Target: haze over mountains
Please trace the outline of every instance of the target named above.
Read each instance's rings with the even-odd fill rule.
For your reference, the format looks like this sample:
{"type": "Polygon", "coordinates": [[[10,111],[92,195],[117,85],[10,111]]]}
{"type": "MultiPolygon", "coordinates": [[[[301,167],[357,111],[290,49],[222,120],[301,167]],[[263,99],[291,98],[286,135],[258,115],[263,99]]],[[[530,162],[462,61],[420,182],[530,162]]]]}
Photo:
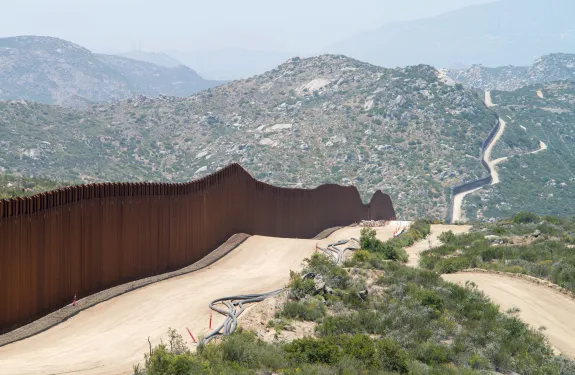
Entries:
{"type": "Polygon", "coordinates": [[[331,53],[340,53],[381,66],[392,67],[425,63],[441,68],[449,68],[457,64],[482,64],[487,66],[528,65],[539,56],[558,52],[575,53],[575,28],[572,23],[575,12],[575,2],[571,0],[528,1],[522,0],[504,0],[496,2],[473,6],[449,12],[437,17],[413,21],[387,24],[376,30],[365,32],[328,47],[323,51],[331,53]]]}
{"type": "Polygon", "coordinates": [[[84,106],[94,102],[108,102],[126,99],[139,95],[154,97],[159,95],[188,96],[203,89],[216,86],[221,82],[205,80],[190,68],[181,65],[173,68],[168,68],[140,61],[117,56],[95,54],[85,48],[57,38],[34,36],[23,36],[0,39],[0,100],[24,99],[49,104],[55,104],[72,107],[84,106]]]}
{"type": "Polygon", "coordinates": [[[180,65],[185,65],[179,61],[172,57],[164,53],[158,52],[147,52],[139,50],[135,50],[133,51],[117,54],[119,56],[146,62],[165,67],[171,68],[176,67],[180,65]]]}

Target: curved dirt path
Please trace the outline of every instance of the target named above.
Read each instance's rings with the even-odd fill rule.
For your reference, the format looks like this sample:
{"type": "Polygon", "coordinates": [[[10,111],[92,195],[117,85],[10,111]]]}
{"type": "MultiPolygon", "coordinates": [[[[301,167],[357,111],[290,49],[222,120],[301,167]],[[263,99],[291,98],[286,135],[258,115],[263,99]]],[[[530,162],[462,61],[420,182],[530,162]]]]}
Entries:
{"type": "MultiPolygon", "coordinates": [[[[575,311],[575,300],[549,288],[526,280],[493,274],[483,273],[464,272],[454,274],[445,274],[441,276],[444,280],[464,285],[466,281],[472,281],[496,304],[500,306],[500,310],[504,311],[515,307],[520,309],[519,317],[526,323],[535,328],[546,327],[545,333],[553,347],[564,355],[575,358],[575,319],[572,318],[575,311]]],[[[409,255],[408,265],[414,267],[419,266],[419,254],[429,248],[441,245],[438,236],[442,233],[450,230],[456,233],[468,233],[471,227],[467,225],[432,225],[430,236],[426,239],[419,241],[412,246],[406,249],[409,255]]]]}
{"type": "MultiPolygon", "coordinates": [[[[230,253],[208,267],[198,271],[149,285],[101,303],[81,312],[60,324],[29,338],[0,347],[0,371],[1,375],[24,374],[132,374],[132,365],[142,361],[144,353],[148,351],[148,336],[155,347],[162,340],[167,343],[167,329],[172,326],[191,344],[191,339],[185,327],[189,328],[196,338],[208,332],[208,323],[211,310],[207,307],[210,301],[227,295],[268,292],[285,286],[289,280],[289,271],[301,268],[303,259],[312,255],[317,243],[324,246],[340,239],[360,236],[361,227],[347,227],[335,232],[323,241],[252,236],[230,253]]],[[[388,226],[376,229],[378,238],[385,240],[391,239],[399,224],[391,222],[388,226]]],[[[224,316],[213,315],[213,327],[223,322],[224,316]]]]}
{"type": "Polygon", "coordinates": [[[525,280],[498,275],[481,273],[460,273],[442,275],[443,280],[464,284],[466,280],[472,281],[495,303],[504,311],[515,307],[520,309],[519,316],[524,322],[537,329],[542,326],[546,327],[545,333],[553,347],[566,356],[575,357],[575,319],[573,319],[575,310],[575,300],[548,288],[525,280]]]}
{"type": "Polygon", "coordinates": [[[408,260],[407,265],[413,267],[419,267],[419,263],[420,253],[433,247],[439,247],[442,243],[438,237],[443,233],[451,230],[455,234],[467,233],[471,229],[471,225],[431,225],[431,229],[430,233],[426,239],[417,242],[405,249],[409,257],[408,260]]]}
{"type": "Polygon", "coordinates": [[[504,132],[506,123],[503,119],[499,118],[500,125],[499,129],[495,135],[493,139],[487,147],[484,154],[484,160],[488,165],[491,171],[492,181],[491,185],[494,185],[500,182],[499,176],[496,168],[494,167],[502,160],[498,159],[494,160],[491,159],[491,155],[493,148],[504,132]]]}
{"type": "Polygon", "coordinates": [[[469,194],[470,194],[481,189],[483,187],[478,187],[478,188],[468,191],[457,194],[454,196],[453,205],[453,209],[452,220],[451,220],[453,223],[461,221],[463,216],[461,208],[462,208],[463,199],[469,194]]]}

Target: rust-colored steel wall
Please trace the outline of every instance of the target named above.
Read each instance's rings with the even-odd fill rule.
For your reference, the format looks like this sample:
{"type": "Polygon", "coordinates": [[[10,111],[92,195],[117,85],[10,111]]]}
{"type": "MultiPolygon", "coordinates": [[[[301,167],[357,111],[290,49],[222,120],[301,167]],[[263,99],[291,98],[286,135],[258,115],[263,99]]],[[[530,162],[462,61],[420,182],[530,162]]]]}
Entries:
{"type": "Polygon", "coordinates": [[[324,185],[312,190],[280,188],[254,180],[240,165],[234,164],[200,180],[182,184],[148,183],[112,183],[75,186],[37,195],[33,197],[0,201],[0,332],[7,331],[69,304],[76,293],[80,298],[120,284],[182,268],[200,259],[237,232],[282,237],[310,238],[326,228],[348,224],[366,219],[393,219],[395,215],[390,197],[377,190],[368,206],[363,204],[355,187],[324,185]]]}

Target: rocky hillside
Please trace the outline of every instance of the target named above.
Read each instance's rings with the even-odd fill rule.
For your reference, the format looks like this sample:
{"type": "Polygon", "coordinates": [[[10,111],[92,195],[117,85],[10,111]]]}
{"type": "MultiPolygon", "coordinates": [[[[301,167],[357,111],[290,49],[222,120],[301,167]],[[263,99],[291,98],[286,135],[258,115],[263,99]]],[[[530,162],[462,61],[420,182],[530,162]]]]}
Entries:
{"type": "Polygon", "coordinates": [[[0,100],[22,99],[71,107],[80,107],[92,102],[109,102],[122,100],[139,95],[155,97],[161,94],[167,95],[186,96],[206,88],[215,86],[218,82],[204,80],[192,70],[186,67],[166,68],[144,62],[113,56],[97,55],[84,48],[69,42],[55,38],[31,36],[16,37],[0,39],[0,100]]]}
{"type": "Polygon", "coordinates": [[[29,103],[0,103],[0,147],[7,152],[0,153],[0,164],[20,173],[68,181],[107,181],[144,180],[182,181],[200,177],[233,162],[239,162],[259,179],[283,186],[312,187],[322,183],[356,184],[365,199],[377,188],[391,194],[402,217],[415,217],[427,214],[443,219],[447,211],[449,186],[481,177],[484,171],[478,159],[480,145],[495,123],[495,115],[484,106],[478,94],[451,83],[431,67],[423,65],[399,69],[384,69],[341,56],[325,55],[308,59],[295,58],[264,74],[204,91],[187,98],[162,97],[158,99],[136,98],[111,105],[95,105],[81,111],[29,103]]]}
{"type": "Polygon", "coordinates": [[[479,65],[474,65],[470,68],[457,70],[447,70],[446,74],[453,79],[471,87],[489,90],[495,90],[512,91],[528,85],[539,84],[564,80],[575,80],[575,54],[562,54],[558,53],[543,56],[535,61],[533,65],[527,67],[507,66],[495,68],[490,68],[479,65]]]}

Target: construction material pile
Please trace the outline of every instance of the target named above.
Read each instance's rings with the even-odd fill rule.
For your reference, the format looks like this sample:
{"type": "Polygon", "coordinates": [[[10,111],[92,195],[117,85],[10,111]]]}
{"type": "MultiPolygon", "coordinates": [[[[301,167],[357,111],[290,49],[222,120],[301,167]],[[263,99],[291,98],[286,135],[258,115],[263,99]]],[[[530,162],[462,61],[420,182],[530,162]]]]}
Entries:
{"type": "Polygon", "coordinates": [[[359,223],[360,224],[355,224],[352,226],[369,227],[383,227],[389,224],[389,221],[381,220],[364,220],[359,223]]]}

